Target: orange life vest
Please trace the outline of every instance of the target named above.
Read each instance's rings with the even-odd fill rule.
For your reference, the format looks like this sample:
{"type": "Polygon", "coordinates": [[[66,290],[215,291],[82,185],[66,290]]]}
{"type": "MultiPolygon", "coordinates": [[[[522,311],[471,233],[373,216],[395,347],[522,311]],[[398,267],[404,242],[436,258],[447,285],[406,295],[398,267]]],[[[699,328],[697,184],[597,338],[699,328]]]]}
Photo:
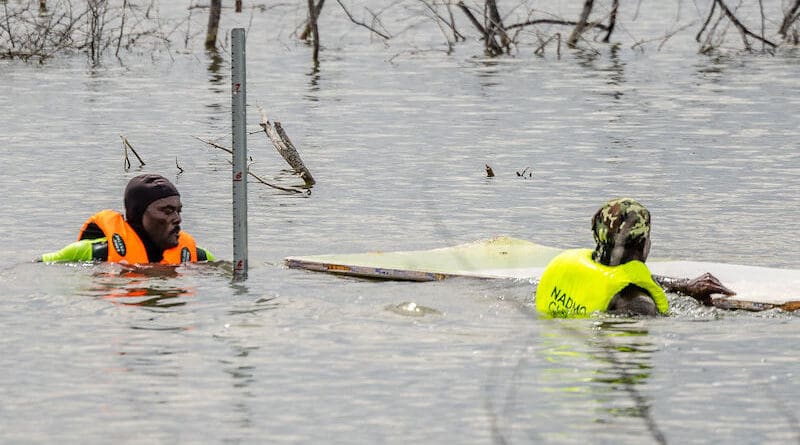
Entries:
{"type": "MultiPolygon", "coordinates": [[[[107,239],[109,245],[107,262],[123,262],[131,264],[145,264],[150,262],[148,258],[144,244],[136,232],[124,219],[120,213],[112,210],[103,210],[90,217],[83,225],[80,231],[78,240],[85,239],[84,234],[89,226],[93,224],[101,230],[107,239]]],[[[185,232],[180,231],[177,246],[164,251],[160,264],[178,264],[197,261],[197,250],[194,238],[185,232]]]]}

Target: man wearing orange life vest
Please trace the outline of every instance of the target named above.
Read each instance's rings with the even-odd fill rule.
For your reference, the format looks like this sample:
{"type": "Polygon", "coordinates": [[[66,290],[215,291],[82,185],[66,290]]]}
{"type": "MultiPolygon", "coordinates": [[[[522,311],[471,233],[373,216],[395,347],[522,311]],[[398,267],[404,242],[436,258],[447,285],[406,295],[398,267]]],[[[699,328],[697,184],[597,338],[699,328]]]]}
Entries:
{"type": "Polygon", "coordinates": [[[178,264],[186,262],[211,261],[216,260],[209,252],[196,246],[194,238],[180,229],[182,206],[179,193],[175,186],[163,176],[152,174],[144,174],[131,179],[126,187],[124,196],[125,216],[113,210],[103,210],[90,217],[84,224],[79,233],[78,241],[67,246],[59,251],[42,255],[37,261],[52,262],[83,261],[103,261],[133,264],[155,263],[168,264],[178,264]]]}

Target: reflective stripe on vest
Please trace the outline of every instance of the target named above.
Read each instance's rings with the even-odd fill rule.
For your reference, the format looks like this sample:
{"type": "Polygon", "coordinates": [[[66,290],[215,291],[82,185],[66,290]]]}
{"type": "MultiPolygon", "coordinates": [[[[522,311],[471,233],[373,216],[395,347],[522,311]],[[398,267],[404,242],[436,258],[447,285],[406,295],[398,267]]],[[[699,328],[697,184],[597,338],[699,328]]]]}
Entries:
{"type": "MultiPolygon", "coordinates": [[[[83,225],[79,233],[79,241],[90,224],[94,224],[101,229],[108,241],[108,262],[125,262],[131,264],[143,264],[150,263],[143,243],[136,232],[124,219],[120,213],[112,210],[103,210],[90,217],[83,225]]],[[[193,237],[185,232],[180,231],[177,246],[164,251],[160,264],[179,264],[185,262],[197,262],[197,249],[193,237]]]]}
{"type": "Polygon", "coordinates": [[[551,261],[541,276],[536,293],[536,304],[538,312],[561,318],[586,317],[596,311],[605,311],[613,298],[617,294],[630,284],[634,284],[648,292],[653,299],[660,313],[666,313],[668,309],[668,301],[662,288],[654,282],[647,266],[642,261],[633,261],[617,266],[606,266],[591,260],[592,249],[573,249],[564,251],[551,261]]]}

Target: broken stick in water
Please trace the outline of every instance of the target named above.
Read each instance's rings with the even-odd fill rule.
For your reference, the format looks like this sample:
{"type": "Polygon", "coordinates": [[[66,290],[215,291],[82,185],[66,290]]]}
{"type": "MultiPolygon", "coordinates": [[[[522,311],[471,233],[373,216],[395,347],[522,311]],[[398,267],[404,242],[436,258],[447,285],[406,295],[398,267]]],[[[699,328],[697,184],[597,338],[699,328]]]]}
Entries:
{"type": "Polygon", "coordinates": [[[279,122],[270,122],[262,108],[258,106],[258,110],[261,117],[260,125],[279,153],[299,176],[304,180],[306,186],[313,186],[315,181],[310,172],[303,163],[297,150],[286,134],[279,122]]]}
{"type": "Polygon", "coordinates": [[[128,155],[128,150],[130,150],[136,157],[140,163],[140,168],[145,165],[145,163],[133,147],[129,142],[125,136],[121,135],[120,136],[122,140],[125,152],[124,159],[124,170],[127,171],[130,169],[131,165],[128,155]]]}

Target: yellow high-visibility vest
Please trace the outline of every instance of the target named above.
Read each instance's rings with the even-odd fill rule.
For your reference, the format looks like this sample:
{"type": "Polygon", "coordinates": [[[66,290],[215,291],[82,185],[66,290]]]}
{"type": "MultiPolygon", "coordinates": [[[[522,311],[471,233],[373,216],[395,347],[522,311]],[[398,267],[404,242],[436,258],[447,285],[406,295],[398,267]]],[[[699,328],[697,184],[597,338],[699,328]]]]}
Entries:
{"type": "Polygon", "coordinates": [[[648,267],[642,261],[631,261],[618,266],[606,266],[592,260],[592,249],[571,249],[561,253],[549,263],[542,275],[536,291],[536,305],[539,312],[553,317],[566,318],[586,317],[597,311],[605,311],[614,296],[631,283],[648,292],[653,299],[659,312],[663,314],[668,311],[668,303],[665,292],[653,279],[648,267]]]}

